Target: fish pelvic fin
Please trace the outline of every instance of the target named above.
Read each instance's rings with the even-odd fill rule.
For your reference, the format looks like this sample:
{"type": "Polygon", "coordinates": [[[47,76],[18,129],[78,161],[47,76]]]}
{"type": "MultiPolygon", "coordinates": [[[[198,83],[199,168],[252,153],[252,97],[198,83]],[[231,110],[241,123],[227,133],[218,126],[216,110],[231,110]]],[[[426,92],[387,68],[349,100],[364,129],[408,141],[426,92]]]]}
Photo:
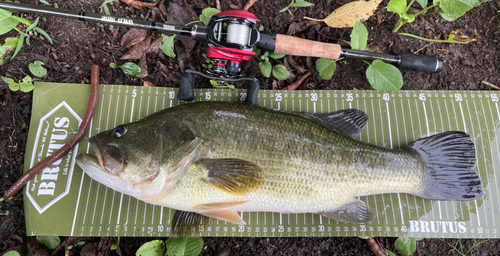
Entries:
{"type": "Polygon", "coordinates": [[[426,172],[424,176],[424,184],[422,189],[414,195],[427,199],[438,200],[447,200],[468,201],[482,198],[483,192],[480,177],[473,169],[476,161],[476,154],[475,147],[470,137],[467,133],[459,131],[450,131],[417,140],[413,144],[409,145],[409,151],[413,150],[419,153],[425,164],[426,172]]]}
{"type": "Polygon", "coordinates": [[[202,225],[206,226],[210,224],[210,218],[195,212],[191,212],[181,211],[177,210],[174,214],[171,224],[172,235],[180,237],[191,236],[199,236],[202,231],[202,225]]]}
{"type": "Polygon", "coordinates": [[[246,225],[246,222],[238,215],[236,211],[227,209],[212,209],[210,210],[205,210],[201,212],[200,213],[200,214],[213,218],[219,219],[219,220],[231,222],[240,225],[246,225]]]}
{"type": "Polygon", "coordinates": [[[300,115],[311,120],[315,120],[333,130],[345,136],[352,138],[356,138],[362,131],[366,125],[368,118],[365,112],[355,109],[346,109],[328,113],[307,113],[309,112],[297,113],[300,115]]]}
{"type": "Polygon", "coordinates": [[[244,195],[251,191],[255,190],[257,188],[262,184],[263,176],[263,170],[258,165],[244,160],[233,158],[229,158],[225,159],[201,159],[197,164],[201,165],[202,169],[205,173],[203,180],[204,181],[225,192],[237,195],[244,195]]]}
{"type": "Polygon", "coordinates": [[[372,221],[377,215],[368,208],[365,202],[355,198],[351,202],[347,204],[329,211],[318,212],[318,214],[331,219],[343,222],[352,223],[364,223],[372,221]]]}

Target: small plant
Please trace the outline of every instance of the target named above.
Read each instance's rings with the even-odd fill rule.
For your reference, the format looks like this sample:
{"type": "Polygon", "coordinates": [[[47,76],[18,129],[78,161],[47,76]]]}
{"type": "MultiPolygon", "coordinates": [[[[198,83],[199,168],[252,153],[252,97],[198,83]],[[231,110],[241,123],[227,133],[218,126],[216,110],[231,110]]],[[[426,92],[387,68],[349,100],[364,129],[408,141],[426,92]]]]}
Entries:
{"type": "Polygon", "coordinates": [[[259,62],[259,68],[264,76],[269,78],[271,74],[277,79],[279,80],[283,80],[287,79],[290,75],[289,71],[284,66],[280,64],[273,67],[269,60],[269,56],[273,59],[279,59],[284,57],[285,55],[281,54],[277,54],[273,53],[265,52],[261,56],[261,52],[259,49],[257,52],[257,58],[259,62]]]}
{"type": "Polygon", "coordinates": [[[33,63],[30,63],[29,65],[29,69],[33,75],[34,75],[41,78],[45,76],[47,74],[47,70],[41,66],[45,64],[42,62],[38,60],[33,63]]]}
{"type": "MultiPolygon", "coordinates": [[[[111,15],[109,9],[107,5],[115,0],[105,0],[101,6],[99,7],[100,11],[100,12],[104,12],[107,15],[111,15]]],[[[110,25],[110,29],[113,33],[113,25],[110,25]]]]}
{"type": "Polygon", "coordinates": [[[161,240],[156,240],[148,242],[144,244],[140,247],[136,253],[136,256],[174,256],[196,256],[200,254],[203,247],[203,239],[200,237],[169,237],[165,243],[161,240]]]}
{"type": "Polygon", "coordinates": [[[19,252],[12,250],[14,251],[10,251],[2,255],[5,256],[20,256],[19,252]]]}
{"type": "MultiPolygon", "coordinates": [[[[464,250],[461,240],[462,239],[458,239],[455,245],[454,245],[448,243],[449,246],[453,248],[449,253],[453,252],[451,251],[455,251],[459,254],[463,256],[468,255],[475,255],[473,254],[472,254],[472,250],[478,245],[485,242],[489,241],[491,239],[487,239],[480,242],[477,242],[477,240],[474,240],[474,242],[472,246],[465,252],[465,248],[464,250]]],[[[439,240],[443,241],[445,240],[441,239],[439,240]]]]}
{"type": "Polygon", "coordinates": [[[224,82],[222,86],[217,79],[211,79],[210,82],[211,85],[216,88],[228,88],[232,90],[236,89],[235,88],[235,86],[230,84],[226,82],[224,82]]]}
{"type": "Polygon", "coordinates": [[[440,9],[438,12],[442,18],[448,21],[452,21],[464,15],[467,11],[480,4],[489,0],[445,0],[447,1],[439,0],[434,0],[432,5],[428,5],[428,0],[417,0],[417,1],[423,9],[415,14],[406,13],[415,1],[416,0],[412,0],[408,6],[406,0],[390,0],[387,7],[387,11],[396,13],[401,17],[398,21],[392,31],[397,32],[404,24],[413,22],[418,15],[425,15],[427,11],[435,7],[439,7],[440,9]]]}
{"type": "Polygon", "coordinates": [[[4,212],[6,213],[0,213],[0,215],[4,216],[8,216],[9,215],[9,211],[4,212]]]}
{"type": "Polygon", "coordinates": [[[38,243],[42,245],[51,250],[53,250],[59,246],[60,242],[60,238],[57,236],[37,236],[36,239],[38,243]]]}
{"type": "Polygon", "coordinates": [[[206,25],[208,25],[208,23],[213,15],[219,13],[220,11],[218,9],[209,7],[202,10],[202,14],[200,16],[200,21],[204,23],[206,25]]]}
{"type": "Polygon", "coordinates": [[[430,39],[417,36],[412,34],[404,33],[398,33],[398,34],[415,38],[422,40],[431,42],[446,43],[452,43],[467,44],[477,40],[467,37],[469,36],[462,35],[459,30],[455,30],[457,31],[452,31],[449,35],[447,40],[430,39]]]}
{"type": "Polygon", "coordinates": [[[2,65],[9,59],[10,59],[12,54],[18,43],[19,39],[15,37],[10,37],[5,39],[5,43],[4,44],[0,46],[0,65],[2,65]]]}
{"type": "MultiPolygon", "coordinates": [[[[401,72],[397,68],[380,60],[376,60],[371,63],[365,61],[369,66],[366,72],[367,79],[372,87],[377,90],[397,90],[401,88],[403,84],[401,72]]],[[[355,50],[364,50],[367,44],[368,34],[366,27],[360,22],[356,22],[351,33],[351,48],[355,50]]],[[[325,80],[331,79],[336,67],[336,60],[321,58],[316,61],[316,68],[321,78],[325,80]]]]}
{"type": "Polygon", "coordinates": [[[110,63],[110,67],[114,69],[119,68],[123,70],[123,72],[129,75],[138,75],[142,73],[142,69],[136,64],[132,62],[127,62],[120,66],[117,66],[116,63],[110,63]]]}
{"type": "Polygon", "coordinates": [[[120,228],[118,225],[117,232],[117,242],[111,245],[110,248],[112,250],[114,250],[118,248],[120,241],[120,228]]]}
{"type": "Polygon", "coordinates": [[[85,244],[85,241],[80,241],[78,242],[74,245],[70,245],[66,248],[69,250],[73,249],[74,247],[81,246],[85,244]]]}
{"type": "Polygon", "coordinates": [[[23,92],[29,92],[34,89],[33,81],[31,77],[29,76],[27,76],[23,78],[22,81],[18,82],[11,78],[3,77],[2,78],[8,85],[10,90],[15,91],[21,90],[23,92]]]}
{"type": "Polygon", "coordinates": [[[283,12],[287,11],[291,14],[289,15],[293,15],[289,8],[292,7],[308,7],[313,5],[315,4],[307,2],[304,0],[292,0],[289,6],[286,7],[279,11],[280,13],[283,12]]]}
{"type": "Polygon", "coordinates": [[[30,46],[30,30],[37,37],[39,32],[48,39],[51,44],[53,44],[52,40],[48,34],[43,30],[37,26],[39,20],[38,16],[34,23],[30,22],[26,19],[12,15],[12,12],[4,9],[0,9],[0,36],[12,30],[16,30],[20,33],[20,37],[17,44],[15,51],[11,58],[15,57],[23,46],[24,42],[30,46]],[[16,27],[20,22],[28,26],[24,32],[23,32],[16,27]]]}
{"type": "Polygon", "coordinates": [[[209,59],[205,53],[203,53],[202,56],[204,57],[205,61],[204,65],[203,63],[202,66],[202,67],[208,70],[212,71],[213,66],[214,64],[213,60],[209,59]]]}

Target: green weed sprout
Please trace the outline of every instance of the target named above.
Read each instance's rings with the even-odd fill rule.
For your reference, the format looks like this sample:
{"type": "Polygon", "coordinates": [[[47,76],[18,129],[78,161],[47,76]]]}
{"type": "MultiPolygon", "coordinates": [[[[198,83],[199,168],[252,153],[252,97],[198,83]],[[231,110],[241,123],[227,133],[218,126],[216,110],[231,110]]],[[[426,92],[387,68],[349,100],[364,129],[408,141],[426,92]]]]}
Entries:
{"type": "Polygon", "coordinates": [[[292,0],[289,6],[286,7],[279,11],[280,13],[283,12],[287,11],[291,14],[289,15],[293,15],[289,8],[292,7],[308,7],[313,5],[315,4],[307,2],[304,0],[292,0]]]}

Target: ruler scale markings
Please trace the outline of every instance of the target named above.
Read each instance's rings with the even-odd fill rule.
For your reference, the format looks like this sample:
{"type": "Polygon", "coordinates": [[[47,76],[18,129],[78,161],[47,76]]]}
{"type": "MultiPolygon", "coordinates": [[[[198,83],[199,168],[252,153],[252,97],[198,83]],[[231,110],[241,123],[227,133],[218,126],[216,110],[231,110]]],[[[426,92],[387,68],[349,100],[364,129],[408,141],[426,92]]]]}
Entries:
{"type": "MultiPolygon", "coordinates": [[[[377,202],[376,197],[375,195],[370,196],[372,197],[375,205],[375,211],[377,212],[376,216],[377,220],[377,224],[380,224],[380,220],[379,218],[377,202]]],[[[370,136],[368,130],[366,133],[367,138],[366,141],[369,142],[370,140],[370,136]]],[[[366,101],[364,98],[364,104],[366,110],[366,101]]],[[[373,110],[373,104],[372,106],[372,112],[373,110]]],[[[374,118],[373,115],[372,118],[374,118]]],[[[368,199],[368,196],[367,197],[368,199]]]]}
{"type": "MultiPolygon", "coordinates": [[[[443,117],[441,111],[441,109],[440,104],[438,99],[437,102],[439,116],[439,120],[441,121],[441,132],[443,132],[445,131],[443,117]]],[[[445,202],[444,205],[445,205],[446,215],[449,219],[451,215],[449,211],[448,206],[451,203],[445,202]]],[[[431,110],[433,116],[434,118],[434,112],[432,107],[431,110]]],[[[435,129],[437,132],[437,128],[435,124],[435,129]]]]}
{"type": "MultiPolygon", "coordinates": [[[[464,127],[466,133],[469,133],[467,128],[464,114],[463,109],[461,102],[460,100],[458,103],[459,104],[460,112],[462,119],[464,127]]],[[[481,226],[479,218],[479,213],[476,200],[474,200],[474,205],[476,209],[476,215],[478,222],[478,226],[481,226]]],[[[470,204],[470,201],[468,201],[468,204],[470,204]]],[[[459,95],[461,94],[457,94],[455,95],[459,95]]],[[[469,213],[470,215],[470,211],[469,209],[469,213]]],[[[472,129],[473,131],[473,126],[472,129]]],[[[471,125],[472,127],[472,124],[471,125]]]]}
{"type": "MultiPolygon", "coordinates": [[[[107,87],[103,87],[103,92],[101,100],[100,110],[99,121],[99,126],[97,127],[98,131],[102,129],[101,127],[101,123],[103,115],[102,116],[103,106],[104,100],[104,96],[105,88],[107,87]]],[[[92,219],[92,226],[94,223],[95,213],[97,204],[99,197],[98,199],[99,192],[98,194],[100,187],[100,183],[98,183],[97,192],[95,196],[96,197],[94,201],[95,201],[94,209],[92,219]]]]}
{"type": "MultiPolygon", "coordinates": [[[[401,113],[403,122],[403,126],[405,142],[404,145],[406,146],[408,145],[407,130],[405,117],[404,113],[405,113],[403,106],[402,100],[400,97],[401,113]]],[[[408,218],[411,219],[412,212],[409,207],[410,205],[407,192],[406,194],[405,192],[407,207],[408,205],[408,218]]],[[[398,134],[398,143],[401,147],[401,143],[399,140],[399,132],[398,134]]],[[[393,100],[393,106],[395,110],[396,108],[396,106],[394,101],[393,100]]],[[[415,202],[415,209],[417,209],[417,206],[415,202]]],[[[417,211],[417,215],[418,217],[418,213],[417,211]]]]}
{"type": "MultiPolygon", "coordinates": [[[[91,187],[93,180],[91,179],[89,180],[89,184],[88,193],[86,199],[86,203],[84,212],[83,221],[82,225],[84,225],[86,220],[86,216],[88,208],[88,204],[90,196],[91,187]]],[[[92,118],[90,122],[88,131],[89,133],[89,137],[91,137],[92,128],[93,120],[95,118],[92,118]]],[[[87,142],[87,145],[86,152],[88,155],[90,147],[90,142],[87,142]]],[[[83,178],[85,175],[84,171],[82,174],[83,178]]]]}
{"type": "MultiPolygon", "coordinates": [[[[387,226],[388,222],[386,210],[386,207],[384,197],[385,196],[381,195],[382,200],[383,210],[385,219],[385,223],[387,226]]],[[[372,106],[371,110],[372,112],[372,116],[375,118],[374,108],[373,99],[371,99],[371,106],[372,106]]],[[[375,141],[377,141],[377,132],[376,125],[374,125],[373,129],[374,133],[375,141]]],[[[374,197],[376,204],[378,203],[375,196],[374,197]]],[[[381,112],[380,110],[379,114],[381,112]]],[[[380,104],[379,105],[380,107],[380,104]]]]}
{"type": "MultiPolygon", "coordinates": [[[[493,176],[497,177],[497,168],[495,168],[495,159],[498,167],[498,156],[493,156],[493,150],[491,150],[491,154],[493,161],[492,160],[493,171],[494,175],[493,176]]],[[[497,206],[500,206],[500,195],[498,187],[498,181],[499,183],[498,179],[495,183],[495,185],[497,192],[495,194],[497,198],[498,204],[497,206]]],[[[498,140],[498,136],[499,135],[495,136],[495,145],[497,149],[497,155],[500,151],[500,148],[498,140]]],[[[497,98],[497,102],[494,102],[496,109],[497,113],[497,117],[499,117],[500,118],[500,112],[498,106],[498,100],[497,98]]],[[[491,110],[491,106],[489,103],[488,106],[490,110],[490,114],[492,118],[491,120],[495,120],[493,117],[493,111],[491,110]]],[[[498,121],[500,119],[495,119],[498,121]]],[[[492,124],[495,126],[495,123],[492,124]]],[[[493,207],[492,210],[494,209],[493,207]]]]}
{"type": "MultiPolygon", "coordinates": [[[[422,102],[424,107],[424,111],[426,120],[427,130],[427,136],[429,136],[431,135],[429,126],[428,117],[425,105],[425,102],[422,102]]],[[[433,108],[431,103],[431,112],[433,120],[434,128],[433,133],[437,133],[436,124],[433,108]]],[[[441,201],[437,201],[439,217],[439,219],[443,219],[442,218],[441,201]]],[[[429,102],[433,100],[431,99],[430,99],[429,102]]]]}
{"type": "MultiPolygon", "coordinates": [[[[486,160],[485,146],[484,148],[485,142],[484,144],[483,136],[481,136],[482,151],[483,155],[484,167],[484,171],[486,175],[486,180],[490,181],[489,180],[488,167],[486,160]]],[[[488,126],[488,122],[484,116],[484,108],[481,100],[481,109],[483,114],[484,122],[485,126],[486,124],[486,134],[488,138],[488,141],[492,141],[490,139],[488,126]]],[[[490,202],[490,209],[494,209],[493,203],[492,201],[494,200],[489,200],[490,202]]],[[[474,105],[475,113],[477,113],[476,101],[473,101],[474,105]]],[[[495,218],[494,217],[492,218],[493,222],[493,226],[496,226],[495,218]]],[[[476,116],[478,124],[480,124],[479,117],[477,114],[476,116]]],[[[484,198],[483,200],[483,206],[484,204],[484,198]]],[[[487,218],[486,214],[485,212],[485,217],[487,218]]],[[[497,191],[496,195],[497,193],[498,195],[498,189],[497,191]]],[[[493,217],[493,212],[492,215],[493,217]]]]}
{"type": "MultiPolygon", "coordinates": [[[[414,141],[416,137],[415,132],[413,120],[413,118],[410,118],[411,127],[412,135],[412,140],[414,141]]],[[[407,101],[408,105],[408,109],[411,109],[410,100],[407,101]]],[[[424,209],[424,216],[427,211],[426,210],[425,204],[422,204],[424,209]]],[[[418,198],[414,197],[414,202],[416,206],[418,205],[417,203],[417,199],[418,198]]],[[[417,207],[417,217],[418,215],[419,217],[419,212],[417,207]]],[[[421,202],[424,200],[420,200],[421,202]]]]}
{"type": "MultiPolygon", "coordinates": [[[[385,102],[386,108],[388,121],[389,139],[390,144],[390,148],[393,149],[392,133],[391,128],[392,130],[390,115],[389,109],[389,105],[388,101],[385,102]]],[[[397,193],[399,207],[400,211],[401,219],[401,223],[404,223],[403,210],[403,208],[401,202],[400,193],[397,193]]],[[[398,122],[396,117],[395,123],[396,121],[396,130],[398,142],[399,144],[399,132],[397,128],[398,126],[398,122]]],[[[394,223],[396,223],[395,218],[395,216],[394,207],[393,210],[394,223]]],[[[392,196],[391,198],[391,204],[392,202],[392,196]]],[[[391,101],[394,103],[394,100],[391,101]]]]}
{"type": "MultiPolygon", "coordinates": [[[[474,129],[474,125],[470,111],[469,102],[469,100],[465,100],[465,104],[467,108],[467,112],[469,117],[469,119],[471,126],[472,134],[476,134],[473,132],[477,129],[474,129]]],[[[478,222],[478,226],[481,226],[480,218],[480,214],[477,203],[477,200],[474,200],[474,202],[476,210],[476,214],[478,222]]],[[[488,223],[486,214],[484,211],[485,219],[485,225],[488,226],[488,223]]],[[[471,135],[471,139],[473,139],[474,144],[477,145],[477,144],[474,137],[472,136],[471,135]]],[[[479,175],[480,179],[481,179],[481,175],[480,173],[476,173],[479,175]]],[[[465,123],[465,116],[462,115],[464,121],[465,123]]]]}

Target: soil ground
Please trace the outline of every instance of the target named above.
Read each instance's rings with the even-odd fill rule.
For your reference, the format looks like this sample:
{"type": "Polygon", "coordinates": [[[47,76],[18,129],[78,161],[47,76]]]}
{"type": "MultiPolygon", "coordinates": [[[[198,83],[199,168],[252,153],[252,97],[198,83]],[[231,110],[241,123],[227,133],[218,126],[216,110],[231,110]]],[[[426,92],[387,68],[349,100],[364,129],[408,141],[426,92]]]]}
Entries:
{"type": "MultiPolygon", "coordinates": [[[[493,90],[489,85],[500,86],[500,14],[500,1],[488,1],[468,12],[462,17],[452,22],[445,21],[437,15],[418,17],[415,22],[404,26],[400,31],[428,38],[446,39],[451,31],[459,30],[477,41],[466,45],[456,44],[432,43],[401,36],[391,32],[398,18],[386,11],[388,0],[384,0],[373,16],[364,22],[369,32],[368,51],[392,54],[415,53],[438,57],[444,60],[444,68],[440,73],[428,74],[402,70],[404,84],[402,90],[493,90]]],[[[28,65],[36,60],[44,61],[49,74],[40,81],[51,82],[89,83],[91,65],[96,64],[100,66],[100,84],[120,84],[140,86],[147,82],[155,86],[179,87],[179,78],[185,69],[201,70],[203,62],[201,55],[205,50],[204,44],[197,41],[192,49],[177,40],[176,45],[177,58],[168,58],[161,53],[148,55],[147,68],[149,75],[142,78],[128,75],[108,67],[110,62],[121,64],[126,61],[119,59],[128,51],[120,46],[121,39],[129,29],[115,26],[113,32],[105,25],[45,16],[37,24],[53,38],[52,45],[40,35],[30,37],[31,46],[25,45],[17,57],[0,67],[0,75],[20,80],[29,73],[28,65]]],[[[372,255],[364,239],[357,238],[204,238],[205,248],[201,255],[372,255]]],[[[0,80],[0,191],[5,191],[22,173],[25,148],[31,113],[32,93],[13,92],[0,80]]],[[[288,0],[261,1],[249,9],[260,18],[267,31],[326,42],[339,43],[350,40],[351,29],[336,29],[328,27],[325,23],[303,20],[304,16],[322,18],[350,0],[332,1],[314,0],[314,8],[291,8],[292,14],[278,11],[289,4],[288,0]]],[[[371,90],[365,75],[367,64],[361,61],[351,60],[340,61],[332,79],[327,81],[320,79],[314,66],[315,58],[297,57],[287,57],[272,63],[285,65],[292,74],[289,79],[279,82],[261,75],[255,59],[244,63],[242,74],[247,77],[256,77],[263,89],[282,88],[296,80],[298,76],[308,71],[312,71],[312,75],[303,89],[324,89],[371,90]]],[[[0,214],[9,211],[9,215],[0,215],[0,254],[16,248],[23,255],[47,255],[51,253],[40,247],[33,238],[26,236],[23,209],[22,196],[19,192],[12,199],[0,202],[0,214]]],[[[471,247],[470,255],[500,255],[500,240],[479,241],[466,239],[426,239],[418,242],[416,255],[465,255],[471,247]],[[457,245],[459,250],[454,250],[452,245],[457,245]]],[[[70,251],[76,255],[116,255],[117,251],[110,252],[109,247],[115,238],[62,238],[63,244],[73,244],[80,240],[87,241],[83,247],[70,251]]],[[[60,8],[98,13],[103,0],[47,0],[60,8]]],[[[151,8],[137,10],[116,0],[110,6],[111,13],[116,16],[144,19],[151,18],[151,8]]],[[[155,6],[168,8],[174,2],[199,14],[206,7],[215,7],[215,0],[163,0],[155,6]]],[[[122,255],[133,255],[140,245],[152,239],[142,238],[121,238],[120,249],[122,255]]],[[[221,1],[221,10],[242,9],[246,0],[221,1]]],[[[379,238],[382,247],[394,251],[394,238],[379,238]]],[[[198,78],[197,87],[209,87],[208,81],[198,78]]],[[[17,32],[12,31],[0,37],[2,43],[7,36],[18,36],[17,32]]],[[[35,21],[36,15],[25,13],[21,15],[31,21],[35,21]]],[[[21,3],[42,4],[35,0],[21,0],[21,3]]],[[[53,255],[64,255],[64,250],[57,250],[53,255]]],[[[418,7],[416,3],[410,11],[416,12],[418,7]]]]}

